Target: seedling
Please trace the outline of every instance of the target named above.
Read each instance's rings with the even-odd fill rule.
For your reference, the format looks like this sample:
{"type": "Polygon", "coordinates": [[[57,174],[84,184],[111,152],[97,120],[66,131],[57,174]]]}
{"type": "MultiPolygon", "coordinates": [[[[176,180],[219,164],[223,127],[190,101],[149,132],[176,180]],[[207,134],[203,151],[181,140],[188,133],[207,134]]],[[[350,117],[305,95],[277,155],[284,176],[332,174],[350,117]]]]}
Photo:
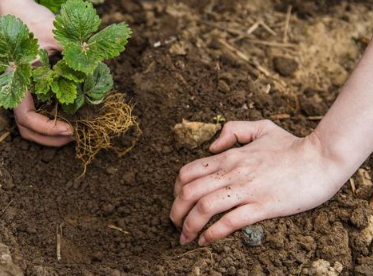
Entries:
{"type": "Polygon", "coordinates": [[[54,35],[58,43],[64,47],[61,58],[56,64],[51,64],[46,50],[38,50],[38,42],[25,24],[14,16],[8,15],[0,18],[0,75],[0,107],[12,109],[22,102],[27,90],[31,91],[40,102],[57,102],[65,112],[73,114],[86,104],[94,106],[102,103],[102,107],[95,110],[95,116],[86,118],[75,117],[69,122],[74,125],[77,157],[82,160],[85,170],[87,166],[101,149],[113,149],[121,153],[128,151],[115,148],[112,143],[113,139],[126,133],[129,128],[134,127],[140,133],[136,120],[132,113],[132,107],[125,103],[123,94],[118,93],[107,97],[113,86],[113,80],[109,67],[102,62],[105,60],[115,58],[123,52],[132,32],[126,23],[113,24],[98,32],[101,22],[92,3],[81,0],[36,0],[41,4],[45,5],[53,11],[59,11],[54,22],[54,35]],[[38,67],[34,68],[30,64],[38,59],[40,62],[38,67]]]}
{"type": "Polygon", "coordinates": [[[101,103],[112,89],[113,81],[110,70],[102,61],[116,57],[123,52],[131,34],[131,30],[126,23],[113,24],[98,32],[101,21],[92,4],[81,0],[68,0],[62,7],[54,22],[55,29],[54,31],[55,37],[59,44],[63,46],[62,59],[52,66],[51,65],[46,50],[38,50],[37,40],[22,21],[10,15],[5,16],[0,18],[0,73],[5,72],[0,78],[0,106],[9,109],[15,108],[23,99],[27,88],[36,95],[39,101],[44,102],[55,99],[59,102],[64,110],[69,113],[74,113],[86,103],[97,105],[101,103]],[[38,57],[42,65],[34,69],[29,64],[38,57]]]}
{"type": "Polygon", "coordinates": [[[218,124],[220,124],[226,121],[226,120],[222,115],[218,115],[212,119],[218,124]]]}

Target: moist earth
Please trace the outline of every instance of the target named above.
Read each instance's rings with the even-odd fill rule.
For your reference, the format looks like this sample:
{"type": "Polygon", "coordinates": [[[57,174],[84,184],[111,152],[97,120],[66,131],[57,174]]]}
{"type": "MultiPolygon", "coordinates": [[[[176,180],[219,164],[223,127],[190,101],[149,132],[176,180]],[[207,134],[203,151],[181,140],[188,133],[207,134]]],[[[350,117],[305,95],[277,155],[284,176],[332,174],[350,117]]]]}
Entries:
{"type": "Polygon", "coordinates": [[[14,276],[21,270],[26,275],[92,276],[149,275],[235,275],[239,276],[256,275],[349,275],[364,276],[373,275],[373,220],[370,199],[372,192],[372,159],[367,160],[356,175],[328,202],[316,209],[294,216],[264,221],[258,224],[264,232],[263,244],[253,247],[248,246],[241,231],[201,249],[195,243],[183,247],[178,244],[179,234],[168,218],[173,199],[173,186],[179,170],[185,163],[210,155],[208,148],[210,141],[189,149],[176,142],[173,127],[184,120],[211,123],[218,114],[229,120],[247,120],[270,119],[300,137],[311,132],[336,98],[341,87],[361,56],[373,31],[373,9],[370,1],[291,1],[249,0],[228,1],[218,0],[108,1],[98,8],[105,24],[126,20],[135,31],[125,54],[109,64],[114,73],[117,90],[126,94],[128,101],[133,102],[143,133],[137,146],[126,157],[118,158],[113,152],[101,152],[82,178],[78,178],[83,169],[76,159],[73,145],[59,149],[47,148],[22,140],[17,130],[6,119],[0,126],[5,138],[0,144],[0,242],[5,251],[14,276]],[[62,229],[61,258],[57,260],[57,232],[62,229]],[[286,37],[284,35],[289,5],[293,6],[286,37]]]}

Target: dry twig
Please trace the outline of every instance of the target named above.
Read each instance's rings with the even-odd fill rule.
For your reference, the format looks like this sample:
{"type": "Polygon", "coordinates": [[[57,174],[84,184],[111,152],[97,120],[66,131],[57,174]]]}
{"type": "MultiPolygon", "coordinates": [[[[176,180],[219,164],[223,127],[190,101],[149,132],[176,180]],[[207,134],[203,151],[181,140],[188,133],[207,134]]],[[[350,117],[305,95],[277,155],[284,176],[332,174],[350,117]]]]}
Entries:
{"type": "Polygon", "coordinates": [[[350,178],[349,181],[351,189],[354,195],[355,195],[356,191],[356,189],[355,182],[353,178],[350,178]]]}
{"type": "Polygon", "coordinates": [[[126,231],[121,228],[114,225],[108,225],[108,228],[118,231],[126,235],[130,235],[130,232],[126,231]]]}
{"type": "Polygon", "coordinates": [[[288,34],[290,22],[292,9],[292,5],[288,6],[286,19],[285,24],[284,34],[283,39],[283,43],[285,43],[285,45],[288,41],[288,34]]]}
{"type": "Polygon", "coordinates": [[[57,259],[59,262],[62,258],[61,257],[61,253],[62,237],[62,224],[61,224],[57,226],[57,242],[56,251],[57,259]]]}

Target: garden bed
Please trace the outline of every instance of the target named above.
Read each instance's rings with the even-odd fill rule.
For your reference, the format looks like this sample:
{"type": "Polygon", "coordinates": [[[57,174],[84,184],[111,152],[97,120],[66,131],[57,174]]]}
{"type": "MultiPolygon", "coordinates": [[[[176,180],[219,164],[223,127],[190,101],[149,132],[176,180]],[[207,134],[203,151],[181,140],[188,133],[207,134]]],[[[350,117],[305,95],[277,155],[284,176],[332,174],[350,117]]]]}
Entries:
{"type": "Polygon", "coordinates": [[[0,212],[0,241],[9,247],[15,263],[28,275],[90,276],[107,275],[256,275],[318,275],[312,267],[322,264],[316,260],[323,259],[333,267],[335,275],[373,275],[373,248],[364,239],[372,212],[369,201],[371,194],[364,187],[371,185],[373,160],[368,160],[359,172],[331,201],[316,209],[299,215],[261,222],[266,237],[262,246],[248,248],[239,232],[203,248],[193,244],[181,248],[178,242],[179,234],[168,218],[173,199],[173,185],[179,169],[188,162],[209,155],[207,143],[196,149],[185,149],[175,142],[172,127],[184,119],[209,123],[219,114],[228,120],[244,120],[271,119],[296,135],[303,136],[311,132],[337,96],[339,90],[359,59],[373,32],[373,8],[370,1],[334,1],[330,4],[326,1],[286,1],[254,0],[226,1],[222,0],[156,1],[109,0],[99,8],[105,24],[127,21],[134,32],[125,54],[108,64],[113,71],[116,90],[125,92],[128,100],[135,104],[135,111],[143,133],[137,146],[127,155],[120,159],[113,153],[102,151],[88,168],[85,177],[77,179],[83,169],[76,159],[73,145],[59,149],[45,148],[21,139],[16,129],[0,146],[1,169],[0,212]],[[61,260],[57,260],[57,230],[62,228],[61,260]],[[290,4],[292,8],[289,22],[288,17],[290,4]]]}

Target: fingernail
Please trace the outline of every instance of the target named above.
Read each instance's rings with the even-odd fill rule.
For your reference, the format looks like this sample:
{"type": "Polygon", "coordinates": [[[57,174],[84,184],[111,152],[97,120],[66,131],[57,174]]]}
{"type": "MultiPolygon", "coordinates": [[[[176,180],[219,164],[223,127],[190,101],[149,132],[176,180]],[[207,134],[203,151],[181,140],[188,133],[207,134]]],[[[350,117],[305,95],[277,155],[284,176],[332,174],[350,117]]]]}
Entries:
{"type": "Polygon", "coordinates": [[[180,239],[180,244],[183,245],[187,244],[188,242],[188,241],[184,234],[181,234],[180,239]]]}
{"type": "Polygon", "coordinates": [[[69,130],[66,130],[62,132],[61,135],[66,136],[72,136],[73,135],[73,131],[69,130]]]}
{"type": "Polygon", "coordinates": [[[72,136],[73,134],[74,133],[70,132],[66,131],[68,132],[62,132],[61,135],[64,136],[72,136]]]}
{"type": "Polygon", "coordinates": [[[206,240],[204,236],[202,235],[199,240],[198,242],[199,246],[205,246],[206,244],[206,240]]]}

